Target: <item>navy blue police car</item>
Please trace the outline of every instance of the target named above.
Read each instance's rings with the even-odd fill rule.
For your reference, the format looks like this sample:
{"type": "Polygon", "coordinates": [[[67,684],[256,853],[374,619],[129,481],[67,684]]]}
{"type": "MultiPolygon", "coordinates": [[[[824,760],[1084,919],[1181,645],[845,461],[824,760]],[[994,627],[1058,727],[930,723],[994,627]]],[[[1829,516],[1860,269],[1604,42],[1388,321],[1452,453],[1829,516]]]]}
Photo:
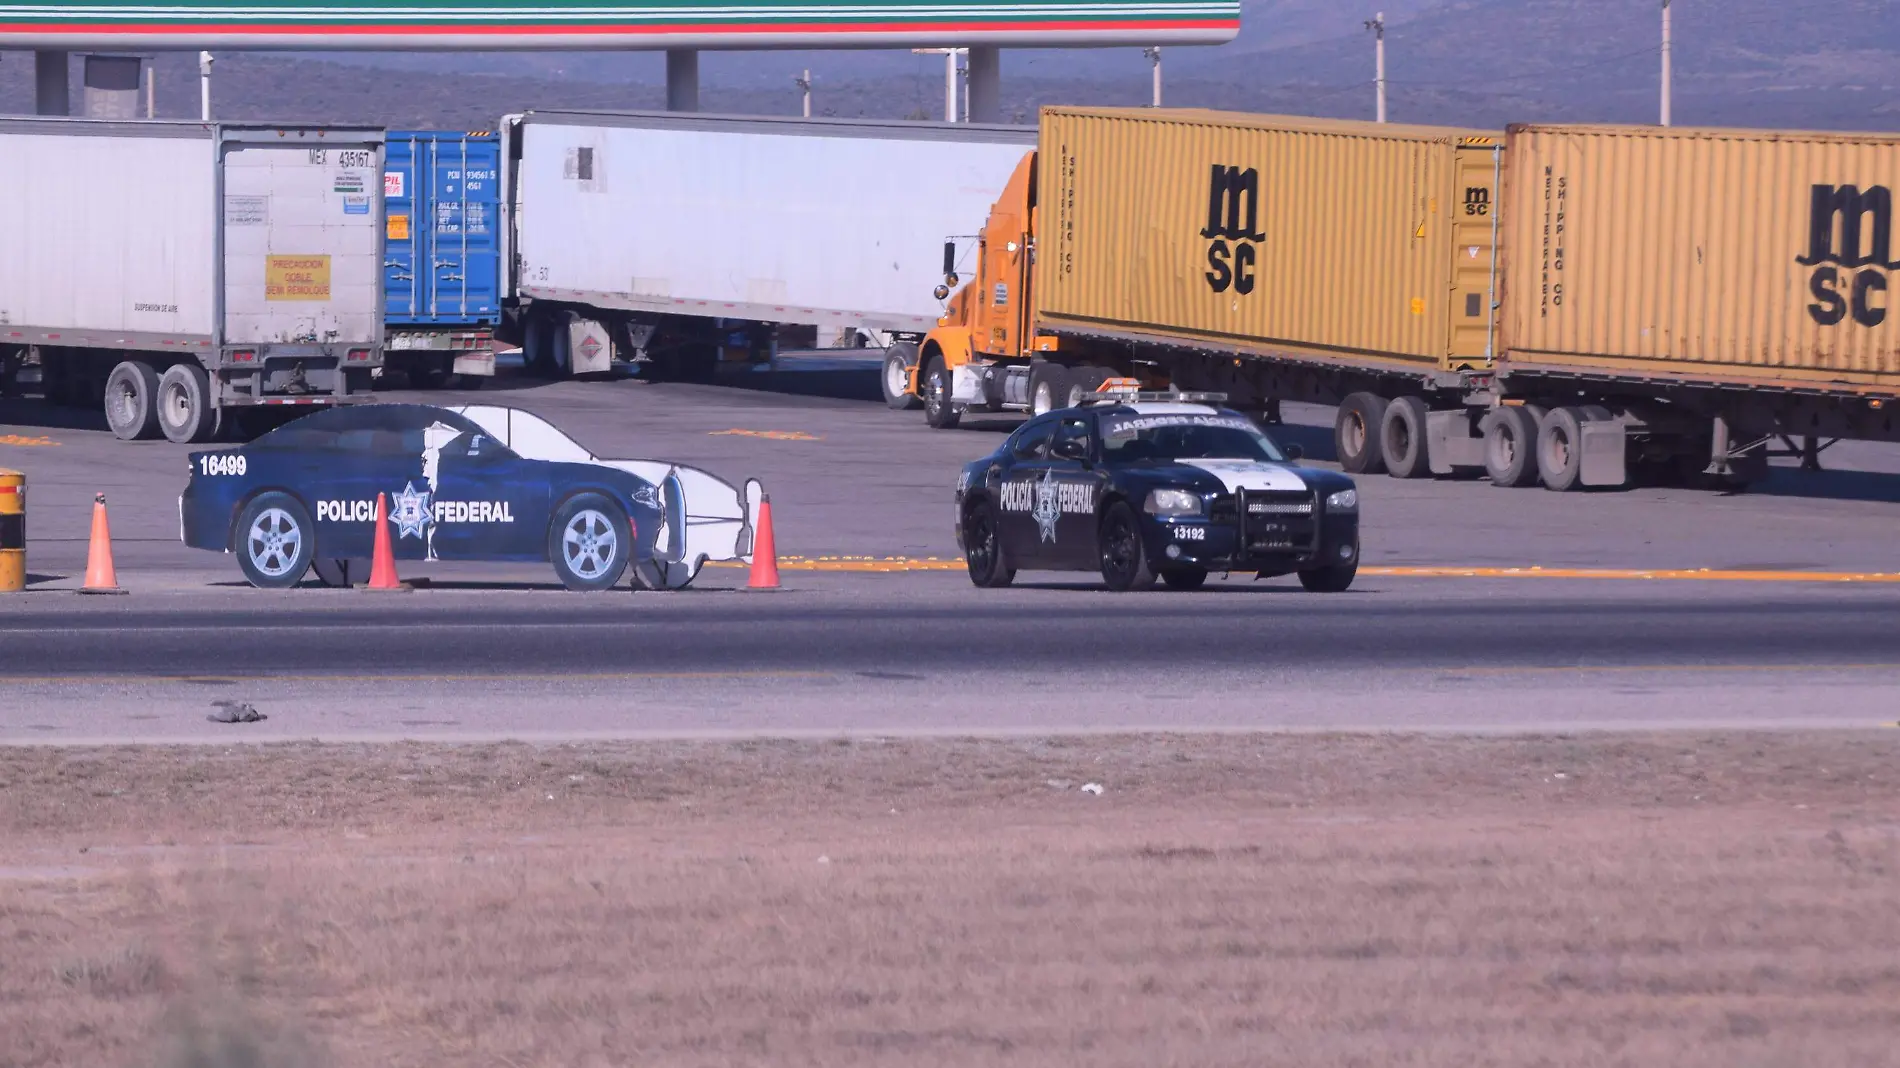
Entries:
{"type": "Polygon", "coordinates": [[[703,471],[655,460],[615,460],[599,458],[533,413],[501,406],[440,407],[408,404],[374,404],[333,408],[290,422],[237,449],[191,453],[189,482],[180,499],[181,538],[188,547],[234,553],[246,578],[256,587],[285,588],[299,584],[314,565],[325,583],[347,584],[352,564],[372,557],[378,496],[386,499],[393,555],[399,560],[548,561],[568,589],[597,590],[612,587],[631,566],[638,582],[653,588],[685,586],[708,559],[749,559],[761,487],[753,480],[742,491],[703,471]]]}
{"type": "Polygon", "coordinates": [[[956,493],[958,538],[973,582],[980,587],[1008,586],[1019,569],[1098,571],[1112,590],[1146,589],[1159,580],[1176,589],[1200,588],[1211,572],[1252,571],[1264,578],[1296,573],[1308,591],[1344,592],[1355,578],[1359,556],[1359,514],[1355,483],[1343,474],[1300,466],[1246,415],[1199,401],[1219,401],[1219,395],[1100,394],[1096,402],[1032,418],[993,453],[963,468],[956,493]]]}

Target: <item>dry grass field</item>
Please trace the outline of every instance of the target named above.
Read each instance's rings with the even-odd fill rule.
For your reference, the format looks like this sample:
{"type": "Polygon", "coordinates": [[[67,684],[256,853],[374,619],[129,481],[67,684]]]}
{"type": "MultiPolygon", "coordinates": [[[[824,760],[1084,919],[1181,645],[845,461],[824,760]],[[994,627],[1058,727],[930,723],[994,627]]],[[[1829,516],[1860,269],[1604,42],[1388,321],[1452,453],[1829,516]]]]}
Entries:
{"type": "Polygon", "coordinates": [[[191,1068],[690,1065],[1301,1066],[1489,1065],[1856,1068],[1900,1064],[1900,731],[1879,735],[1592,736],[1528,739],[1277,736],[979,741],[0,750],[0,1065],[191,1068]]]}

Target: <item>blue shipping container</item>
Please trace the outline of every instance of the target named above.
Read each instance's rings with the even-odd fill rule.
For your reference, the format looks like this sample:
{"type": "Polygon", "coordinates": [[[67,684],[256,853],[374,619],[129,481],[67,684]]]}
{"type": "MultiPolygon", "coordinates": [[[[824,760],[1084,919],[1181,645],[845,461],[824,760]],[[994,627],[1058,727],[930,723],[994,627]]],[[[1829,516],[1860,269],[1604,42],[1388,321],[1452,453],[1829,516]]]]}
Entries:
{"type": "Polygon", "coordinates": [[[387,136],[385,174],[386,238],[385,281],[387,322],[394,327],[494,325],[500,312],[500,143],[497,135],[459,132],[390,132],[387,136]]]}

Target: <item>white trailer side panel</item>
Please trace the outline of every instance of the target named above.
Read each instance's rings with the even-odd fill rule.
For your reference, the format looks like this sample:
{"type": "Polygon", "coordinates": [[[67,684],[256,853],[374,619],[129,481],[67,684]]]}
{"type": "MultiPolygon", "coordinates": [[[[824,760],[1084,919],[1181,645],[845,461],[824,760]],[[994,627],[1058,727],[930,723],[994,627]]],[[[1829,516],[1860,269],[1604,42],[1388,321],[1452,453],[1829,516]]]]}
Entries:
{"type": "Polygon", "coordinates": [[[209,130],[198,136],[78,136],[0,131],[0,324],[62,334],[68,344],[85,344],[87,335],[114,335],[101,343],[118,344],[119,336],[210,339],[215,324],[216,155],[209,130]]]}
{"type": "Polygon", "coordinates": [[[1034,144],[1035,131],[972,132],[955,139],[938,130],[907,137],[899,124],[883,124],[874,134],[842,122],[829,134],[821,122],[786,123],[782,134],[759,122],[703,120],[711,129],[669,128],[566,122],[530,116],[520,129],[523,147],[514,197],[518,287],[525,296],[686,315],[917,331],[929,329],[943,310],[931,291],[942,281],[943,244],[956,236],[966,272],[974,266],[973,241],[1010,174],[1034,144]]]}
{"type": "Polygon", "coordinates": [[[225,335],[226,344],[365,342],[380,338],[382,317],[381,211],[382,169],[379,147],[327,148],[232,144],[226,150],[224,203],[225,335]]]}

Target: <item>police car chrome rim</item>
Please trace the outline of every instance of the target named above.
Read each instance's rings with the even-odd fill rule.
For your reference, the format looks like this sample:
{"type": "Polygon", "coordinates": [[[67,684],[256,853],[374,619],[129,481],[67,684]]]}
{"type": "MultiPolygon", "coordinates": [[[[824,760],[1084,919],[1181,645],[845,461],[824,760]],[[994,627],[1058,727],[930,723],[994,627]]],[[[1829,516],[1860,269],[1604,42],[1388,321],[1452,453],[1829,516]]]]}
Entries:
{"type": "Polygon", "coordinates": [[[563,555],[568,568],[576,575],[590,579],[600,577],[617,554],[617,536],[612,525],[602,513],[591,509],[578,512],[566,525],[563,536],[563,555]]]}
{"type": "Polygon", "coordinates": [[[251,562],[264,575],[274,578],[281,577],[289,572],[301,549],[301,531],[286,511],[278,508],[270,508],[260,513],[253,523],[249,533],[248,543],[251,562]]]}

